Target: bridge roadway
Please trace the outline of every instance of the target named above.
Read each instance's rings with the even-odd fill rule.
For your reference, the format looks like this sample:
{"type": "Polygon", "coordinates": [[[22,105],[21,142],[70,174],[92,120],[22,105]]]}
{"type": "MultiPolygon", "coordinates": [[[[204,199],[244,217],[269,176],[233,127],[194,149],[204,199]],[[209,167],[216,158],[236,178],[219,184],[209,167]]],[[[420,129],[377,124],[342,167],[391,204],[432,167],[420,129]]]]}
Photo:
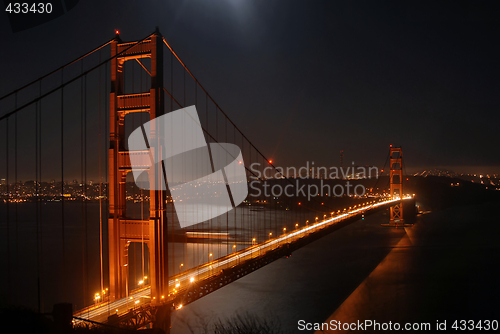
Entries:
{"type": "MultiPolygon", "coordinates": [[[[195,268],[190,269],[171,277],[169,281],[169,295],[161,297],[166,301],[171,300],[172,296],[183,293],[189,285],[199,280],[207,279],[220,273],[222,269],[230,268],[243,262],[257,257],[277,248],[281,245],[292,242],[299,239],[308,234],[316,232],[324,228],[361,214],[368,211],[401,200],[398,198],[382,200],[378,202],[372,201],[365,205],[355,209],[349,210],[326,219],[293,231],[262,243],[252,246],[218,259],[209,262],[195,268]]],[[[73,316],[80,318],[102,323],[106,322],[109,316],[115,314],[119,316],[127,313],[131,310],[138,308],[151,302],[151,294],[150,289],[148,286],[130,292],[128,297],[113,301],[104,301],[75,312],[73,316]]],[[[83,321],[75,319],[73,324],[77,324],[83,321]]],[[[402,200],[413,198],[410,196],[405,196],[402,200]]],[[[182,308],[181,304],[177,309],[182,308]]]]}

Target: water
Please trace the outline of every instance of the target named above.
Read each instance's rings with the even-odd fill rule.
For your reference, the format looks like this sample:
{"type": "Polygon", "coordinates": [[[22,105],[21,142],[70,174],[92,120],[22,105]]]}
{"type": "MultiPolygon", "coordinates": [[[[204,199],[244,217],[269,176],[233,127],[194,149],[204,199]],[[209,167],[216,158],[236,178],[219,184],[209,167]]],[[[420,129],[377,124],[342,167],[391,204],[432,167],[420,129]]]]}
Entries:
{"type": "MultiPolygon", "coordinates": [[[[42,311],[51,311],[53,303],[70,301],[81,307],[86,303],[92,303],[93,293],[100,290],[100,261],[99,204],[68,202],[64,203],[64,225],[62,221],[63,210],[60,202],[40,203],[40,223],[37,227],[36,211],[36,203],[27,203],[10,204],[9,209],[10,216],[7,220],[7,209],[4,203],[0,204],[1,252],[0,267],[2,271],[0,278],[0,301],[4,304],[22,305],[37,310],[38,300],[38,280],[40,284],[40,300],[42,311]]],[[[107,213],[103,211],[104,218],[107,213]]]]}

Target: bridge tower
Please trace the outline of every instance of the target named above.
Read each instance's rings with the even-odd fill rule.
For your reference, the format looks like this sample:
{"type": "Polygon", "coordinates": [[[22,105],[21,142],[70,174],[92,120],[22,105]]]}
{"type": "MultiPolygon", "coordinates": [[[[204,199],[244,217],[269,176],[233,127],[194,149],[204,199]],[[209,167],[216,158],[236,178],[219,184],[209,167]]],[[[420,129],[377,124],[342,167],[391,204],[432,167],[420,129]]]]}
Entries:
{"type": "MultiPolygon", "coordinates": [[[[398,197],[402,198],[403,194],[402,189],[403,176],[402,169],[402,147],[394,147],[393,148],[391,144],[390,151],[390,197],[398,197]]],[[[390,217],[389,226],[404,226],[403,211],[403,203],[404,202],[400,201],[390,208],[390,217]]]]}
{"type": "MultiPolygon", "coordinates": [[[[118,34],[111,44],[111,82],[110,105],[110,137],[109,160],[109,219],[108,223],[109,241],[109,287],[111,300],[127,297],[130,284],[128,280],[128,247],[130,243],[144,241],[148,246],[150,253],[150,271],[148,280],[151,285],[152,304],[158,303],[163,295],[167,296],[168,290],[167,239],[167,227],[165,211],[166,196],[164,191],[150,190],[150,217],[147,221],[128,218],[126,212],[126,178],[131,169],[130,154],[139,155],[144,161],[145,171],[149,166],[150,156],[149,151],[138,151],[130,152],[126,150],[125,125],[125,116],[132,113],[143,112],[149,113],[151,120],[164,114],[163,81],[163,52],[162,37],[158,30],[143,41],[123,43],[118,34]],[[151,58],[151,86],[149,91],[132,94],[124,94],[124,62],[131,60],[140,62],[144,58],[151,58]]],[[[149,180],[151,185],[157,185],[162,179],[159,168],[155,167],[149,171],[149,180]]],[[[160,135],[158,131],[150,140],[160,140],[160,135]]],[[[159,152],[151,152],[155,159],[159,152]]],[[[163,189],[160,187],[150,187],[154,189],[163,189]]]]}

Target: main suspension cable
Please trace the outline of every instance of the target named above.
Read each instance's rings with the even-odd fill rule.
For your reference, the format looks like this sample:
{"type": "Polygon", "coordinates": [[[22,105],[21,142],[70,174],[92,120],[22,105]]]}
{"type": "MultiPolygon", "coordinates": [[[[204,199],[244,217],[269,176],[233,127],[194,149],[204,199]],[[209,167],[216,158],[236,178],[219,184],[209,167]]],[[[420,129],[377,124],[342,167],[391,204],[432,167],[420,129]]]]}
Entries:
{"type": "Polygon", "coordinates": [[[0,101],[12,95],[17,93],[22,90],[29,87],[34,84],[64,69],[64,68],[73,64],[95,52],[101,49],[111,43],[115,38],[112,39],[93,50],[89,52],[84,55],[77,58],[49,73],[44,75],[33,81],[1,97],[0,96],[0,101]]]}

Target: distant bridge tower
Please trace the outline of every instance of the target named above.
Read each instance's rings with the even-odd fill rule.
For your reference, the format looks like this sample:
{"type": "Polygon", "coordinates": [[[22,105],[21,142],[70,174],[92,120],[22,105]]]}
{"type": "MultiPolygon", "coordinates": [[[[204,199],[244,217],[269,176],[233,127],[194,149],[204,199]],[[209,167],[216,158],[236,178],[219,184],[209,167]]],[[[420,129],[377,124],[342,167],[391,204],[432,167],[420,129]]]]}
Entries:
{"type": "MultiPolygon", "coordinates": [[[[126,178],[131,169],[129,151],[125,149],[125,116],[131,113],[148,112],[151,120],[164,114],[163,83],[163,54],[162,35],[157,31],[148,38],[139,43],[135,42],[122,43],[118,35],[111,44],[111,75],[109,173],[109,259],[110,299],[114,300],[128,296],[129,285],[128,274],[128,246],[133,242],[143,242],[147,244],[150,252],[150,272],[147,280],[151,285],[151,292],[152,304],[159,302],[162,295],[168,295],[167,234],[167,228],[165,210],[165,191],[150,190],[150,220],[140,220],[128,218],[126,214],[126,178]],[[151,86],[149,91],[132,94],[124,94],[124,63],[130,60],[139,61],[143,58],[151,58],[151,64],[150,72],[151,78],[151,86]]],[[[149,176],[150,184],[156,184],[162,180],[158,167],[151,169],[149,176]]],[[[134,155],[143,156],[145,169],[149,167],[149,151],[135,151],[134,155]]],[[[151,142],[160,138],[158,133],[150,138],[151,142]]],[[[155,158],[160,152],[151,152],[155,158]]]]}
{"type": "MultiPolygon", "coordinates": [[[[403,180],[402,167],[402,147],[394,147],[393,148],[391,144],[390,151],[390,197],[398,197],[402,198],[403,194],[402,184],[403,180]]],[[[404,225],[403,213],[403,203],[404,202],[400,201],[390,208],[390,219],[389,226],[395,226],[404,225]]]]}

